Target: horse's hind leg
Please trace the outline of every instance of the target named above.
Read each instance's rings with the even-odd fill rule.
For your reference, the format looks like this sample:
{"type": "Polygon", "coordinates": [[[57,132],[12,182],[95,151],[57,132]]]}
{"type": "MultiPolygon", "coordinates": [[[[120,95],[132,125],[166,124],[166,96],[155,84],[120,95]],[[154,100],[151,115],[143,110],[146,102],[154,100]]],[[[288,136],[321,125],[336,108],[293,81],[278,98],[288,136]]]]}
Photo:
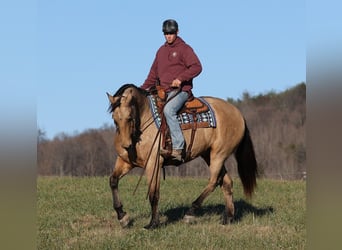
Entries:
{"type": "Polygon", "coordinates": [[[225,168],[223,168],[225,173],[224,174],[222,177],[222,183],[220,183],[222,191],[224,196],[225,204],[225,211],[224,211],[222,223],[223,225],[231,223],[233,221],[234,213],[233,191],[233,182],[229,175],[226,172],[225,168]]]}
{"type": "Polygon", "coordinates": [[[131,222],[127,213],[123,211],[123,206],[120,200],[118,190],[119,179],[123,177],[126,174],[132,169],[131,165],[125,162],[119,157],[118,157],[116,161],[115,167],[113,172],[111,176],[110,177],[109,182],[112,192],[113,203],[113,207],[117,214],[117,217],[120,223],[120,224],[123,228],[129,226],[131,222]]]}
{"type": "MultiPolygon", "coordinates": [[[[220,184],[223,179],[223,175],[227,172],[223,172],[221,171],[225,171],[223,164],[224,159],[220,159],[216,158],[214,161],[212,157],[212,159],[210,165],[210,177],[209,182],[198,198],[193,202],[191,208],[189,209],[184,217],[184,221],[187,222],[192,222],[194,219],[195,213],[201,206],[206,197],[215,190],[216,186],[220,184]]],[[[208,164],[209,162],[209,158],[204,158],[204,159],[208,164]]]]}

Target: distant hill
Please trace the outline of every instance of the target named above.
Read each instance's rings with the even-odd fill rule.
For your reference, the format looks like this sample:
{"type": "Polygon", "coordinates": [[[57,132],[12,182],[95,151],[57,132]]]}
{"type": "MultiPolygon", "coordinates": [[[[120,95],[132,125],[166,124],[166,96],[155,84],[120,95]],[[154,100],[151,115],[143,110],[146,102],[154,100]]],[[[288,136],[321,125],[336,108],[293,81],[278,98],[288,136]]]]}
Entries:
{"type": "Polygon", "coordinates": [[[262,175],[273,178],[295,179],[302,178],[306,169],[306,144],[305,137],[306,131],[305,127],[306,123],[306,83],[301,83],[280,93],[275,93],[272,91],[266,94],[255,96],[251,96],[244,92],[243,100],[239,100],[234,103],[243,113],[250,128],[256,152],[257,158],[262,175]]]}

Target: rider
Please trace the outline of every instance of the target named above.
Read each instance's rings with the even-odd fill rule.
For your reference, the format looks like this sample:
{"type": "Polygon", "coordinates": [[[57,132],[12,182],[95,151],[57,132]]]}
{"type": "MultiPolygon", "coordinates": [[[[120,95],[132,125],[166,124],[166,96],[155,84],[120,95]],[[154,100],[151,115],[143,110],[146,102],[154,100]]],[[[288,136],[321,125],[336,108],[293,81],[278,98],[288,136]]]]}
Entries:
{"type": "MultiPolygon", "coordinates": [[[[171,156],[174,160],[181,161],[184,147],[184,138],[177,117],[177,113],[187,100],[192,94],[191,90],[193,86],[193,78],[199,75],[202,71],[202,67],[199,59],[191,47],[183,41],[181,37],[178,36],[178,25],[176,21],[172,19],[168,19],[163,22],[162,29],[166,42],[158,49],[154,60],[147,78],[140,88],[146,89],[146,90],[155,85],[158,80],[160,85],[166,92],[168,101],[164,108],[164,114],[169,127],[173,146],[171,156]]],[[[166,150],[160,149],[163,155],[167,154],[166,150]]]]}

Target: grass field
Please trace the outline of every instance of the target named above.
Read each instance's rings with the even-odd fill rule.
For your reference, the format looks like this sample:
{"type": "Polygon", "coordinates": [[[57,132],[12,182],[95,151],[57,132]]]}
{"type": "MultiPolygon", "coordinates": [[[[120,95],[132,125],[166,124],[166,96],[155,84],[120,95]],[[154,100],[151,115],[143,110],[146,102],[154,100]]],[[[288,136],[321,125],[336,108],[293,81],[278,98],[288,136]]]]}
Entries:
{"type": "Polygon", "coordinates": [[[146,181],[142,181],[135,195],[133,191],[138,181],[138,176],[127,176],[120,181],[119,188],[120,194],[125,210],[134,221],[133,226],[127,229],[122,229],[116,219],[116,215],[112,209],[112,199],[107,177],[76,178],[72,177],[38,177],[37,184],[37,249],[305,249],[306,243],[306,183],[302,181],[288,181],[258,180],[258,185],[255,195],[252,200],[246,200],[243,194],[242,188],[239,178],[234,181],[234,196],[236,212],[236,218],[233,224],[224,226],[220,224],[221,215],[224,209],[222,192],[218,187],[205,201],[195,224],[184,224],[181,219],[186,210],[200,193],[207,183],[207,179],[199,179],[167,177],[161,184],[161,196],[159,209],[161,213],[161,219],[166,225],[154,230],[146,230],[142,227],[149,223],[150,217],[150,206],[146,198],[147,186],[146,181]]]}

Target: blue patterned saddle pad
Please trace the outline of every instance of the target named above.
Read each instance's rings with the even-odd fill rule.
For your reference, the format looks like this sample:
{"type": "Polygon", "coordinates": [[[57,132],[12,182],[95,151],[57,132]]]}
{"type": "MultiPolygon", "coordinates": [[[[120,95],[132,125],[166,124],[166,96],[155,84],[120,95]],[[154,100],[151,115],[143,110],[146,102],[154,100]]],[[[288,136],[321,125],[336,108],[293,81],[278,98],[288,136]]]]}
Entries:
{"type": "MultiPolygon", "coordinates": [[[[199,128],[210,127],[215,128],[216,126],[216,120],[214,112],[211,107],[203,97],[197,97],[204,103],[208,106],[208,111],[200,113],[196,113],[196,122],[197,122],[196,126],[199,128]]],[[[193,127],[194,119],[193,115],[183,112],[185,113],[179,113],[178,116],[178,121],[181,126],[182,130],[190,129],[193,127]]],[[[149,94],[148,98],[150,106],[151,111],[156,125],[159,130],[161,123],[161,116],[158,110],[155,97],[149,94]]]]}

